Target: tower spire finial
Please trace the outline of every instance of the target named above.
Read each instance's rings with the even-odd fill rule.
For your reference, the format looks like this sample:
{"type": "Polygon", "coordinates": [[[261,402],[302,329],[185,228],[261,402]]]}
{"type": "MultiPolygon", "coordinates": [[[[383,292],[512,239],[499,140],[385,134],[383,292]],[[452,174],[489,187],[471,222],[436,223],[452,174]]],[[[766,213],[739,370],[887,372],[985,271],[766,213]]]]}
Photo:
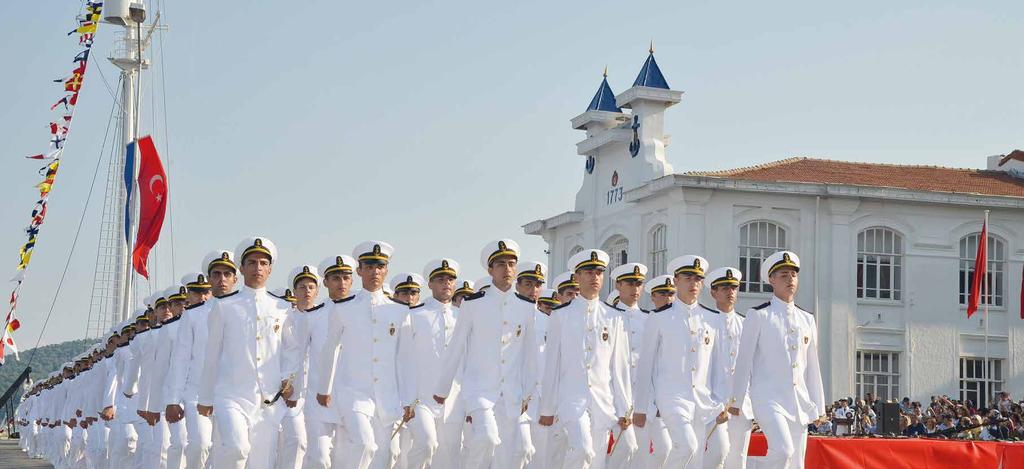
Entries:
{"type": "Polygon", "coordinates": [[[654,53],[654,47],[653,38],[650,42],[649,49],[649,53],[652,54],[654,53]]]}
{"type": "Polygon", "coordinates": [[[604,78],[607,78],[608,74],[608,69],[607,64],[604,68],[603,75],[604,78]]]}

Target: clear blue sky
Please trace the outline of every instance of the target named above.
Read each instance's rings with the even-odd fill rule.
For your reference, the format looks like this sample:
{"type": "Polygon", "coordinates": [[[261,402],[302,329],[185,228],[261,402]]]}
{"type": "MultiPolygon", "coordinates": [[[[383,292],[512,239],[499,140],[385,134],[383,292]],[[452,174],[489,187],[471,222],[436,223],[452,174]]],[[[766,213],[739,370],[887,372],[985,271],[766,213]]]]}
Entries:
{"type": "MultiPolygon", "coordinates": [[[[1020,2],[747,2],[466,2],[313,2],[240,2],[172,1],[163,6],[163,19],[172,26],[164,37],[168,135],[164,134],[162,96],[147,89],[145,126],[170,158],[176,273],[172,279],[168,233],[156,253],[157,281],[165,285],[198,265],[203,253],[218,247],[232,248],[245,235],[264,234],[281,246],[276,285],[293,265],[344,252],[368,237],[388,240],[398,248],[392,270],[420,270],[427,259],[448,255],[460,261],[471,279],[484,275],[477,259],[482,242],[505,235],[520,240],[527,258],[545,259],[543,241],[523,235],[520,224],[570,209],[585,164],[573,145],[583,137],[568,121],[585,109],[608,65],[610,85],[617,94],[631,85],[653,38],[659,63],[672,88],[685,91],[683,102],[668,111],[666,128],[673,137],[668,157],[677,171],[729,168],[800,155],[859,161],[982,167],[986,156],[1024,147],[1022,100],[1024,5],[1020,2]]],[[[67,36],[80,3],[70,0],[4,3],[0,8],[0,40],[4,45],[0,123],[4,137],[0,191],[0,268],[12,275],[32,201],[38,163],[21,157],[46,150],[48,108],[62,93],[50,80],[68,72],[77,47],[67,36]]],[[[34,345],[73,238],[99,153],[111,101],[97,68],[110,80],[117,74],[105,59],[114,28],[104,25],[100,30],[84,92],[22,300],[19,346],[34,345]]],[[[84,334],[103,193],[103,167],[68,277],[42,344],[77,338],[84,334]]]]}

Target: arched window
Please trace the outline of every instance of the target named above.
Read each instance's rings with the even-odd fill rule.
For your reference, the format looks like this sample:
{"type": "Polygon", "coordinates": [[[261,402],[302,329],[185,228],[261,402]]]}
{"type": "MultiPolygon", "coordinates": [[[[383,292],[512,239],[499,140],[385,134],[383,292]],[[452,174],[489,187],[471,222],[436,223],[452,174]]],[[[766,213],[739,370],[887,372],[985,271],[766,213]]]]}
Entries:
{"type": "Polygon", "coordinates": [[[866,229],[858,234],[857,247],[857,297],[861,298],[899,301],[902,296],[903,247],[902,238],[898,233],[891,229],[883,227],[875,227],[866,229]]]}
{"type": "MultiPolygon", "coordinates": [[[[1006,251],[1005,242],[989,233],[988,237],[987,252],[988,259],[986,279],[982,281],[982,293],[980,303],[1000,307],[1005,306],[1004,289],[1006,265],[1006,251]]],[[[968,301],[971,283],[974,276],[974,264],[981,233],[972,233],[960,239],[959,296],[960,305],[966,305],[968,301]]]]}
{"type": "Polygon", "coordinates": [[[652,278],[665,273],[667,261],[667,227],[663,224],[657,224],[650,232],[649,243],[648,262],[649,272],[648,277],[652,278]]]}
{"type": "Polygon", "coordinates": [[[739,268],[743,275],[739,291],[755,293],[768,293],[772,290],[766,279],[761,279],[760,269],[765,258],[778,251],[786,249],[786,234],[785,229],[774,223],[766,221],[753,221],[740,226],[739,249],[739,268]]]}
{"type": "MultiPolygon", "coordinates": [[[[610,272],[617,267],[629,262],[628,249],[629,246],[628,239],[620,235],[615,235],[608,239],[602,246],[602,250],[609,254],[610,259],[607,268],[606,278],[610,278],[610,272]]],[[[608,281],[603,289],[602,300],[613,288],[612,281],[608,281]]]]}

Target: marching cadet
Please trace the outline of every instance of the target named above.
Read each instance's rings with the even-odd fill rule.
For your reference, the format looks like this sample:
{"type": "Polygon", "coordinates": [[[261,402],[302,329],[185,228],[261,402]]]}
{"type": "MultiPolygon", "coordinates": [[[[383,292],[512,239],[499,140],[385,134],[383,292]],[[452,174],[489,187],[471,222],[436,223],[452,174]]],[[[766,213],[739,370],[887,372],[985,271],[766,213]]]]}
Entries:
{"type": "Polygon", "coordinates": [[[189,275],[185,284],[189,291],[189,305],[180,322],[177,345],[172,351],[165,395],[165,412],[168,422],[173,423],[183,420],[186,428],[185,459],[187,468],[206,468],[212,443],[213,424],[209,416],[200,415],[197,408],[199,388],[206,356],[209,314],[215,301],[234,292],[237,279],[237,270],[233,252],[221,249],[210,252],[204,257],[201,267],[205,275],[198,273],[189,275]]]}
{"type": "MultiPolygon", "coordinates": [[[[113,363],[105,381],[104,400],[105,406],[100,415],[111,428],[109,439],[110,468],[124,468],[131,467],[133,458],[137,448],[138,435],[132,422],[138,417],[131,408],[132,401],[122,386],[122,377],[126,375],[126,370],[131,357],[131,350],[129,346],[136,333],[136,321],[127,321],[122,327],[117,342],[117,346],[112,357],[113,363]]],[[[143,311],[136,311],[134,315],[138,316],[143,311]]]]}
{"type": "Polygon", "coordinates": [[[166,300],[165,306],[170,317],[163,321],[155,338],[155,343],[149,363],[143,365],[145,372],[149,372],[148,386],[141,395],[143,406],[155,420],[156,438],[162,442],[162,450],[157,455],[160,459],[159,465],[174,469],[181,469],[183,461],[185,440],[185,428],[179,421],[172,424],[165,418],[160,417],[166,408],[164,395],[166,373],[152,372],[151,370],[169,370],[172,351],[177,345],[179,321],[184,310],[189,291],[185,285],[168,288],[164,293],[166,300]]]}
{"type": "Polygon", "coordinates": [[[649,295],[652,303],[655,309],[659,309],[672,302],[676,294],[676,291],[672,275],[661,275],[646,282],[645,286],[645,290],[649,295]]]}
{"type": "Polygon", "coordinates": [[[136,469],[142,469],[153,466],[147,465],[153,453],[153,429],[149,422],[153,419],[143,406],[141,392],[145,387],[144,380],[149,378],[149,373],[145,373],[141,366],[152,351],[152,347],[157,329],[157,308],[165,309],[166,299],[159,293],[155,293],[146,299],[145,303],[147,308],[143,315],[139,316],[136,323],[136,333],[129,346],[131,350],[130,359],[126,362],[125,375],[121,384],[125,394],[131,400],[129,412],[135,415],[132,422],[137,434],[137,441],[135,454],[132,459],[132,467],[136,469]]]}
{"type": "MultiPolygon", "coordinates": [[[[545,263],[534,261],[517,262],[516,293],[518,298],[528,303],[533,310],[535,334],[537,338],[537,364],[536,381],[533,392],[534,397],[540,395],[540,381],[543,374],[542,350],[543,340],[546,334],[548,316],[540,312],[537,306],[537,302],[543,290],[545,283],[548,269],[545,263]]],[[[533,446],[532,454],[527,455],[526,459],[539,461],[534,467],[542,467],[548,459],[548,429],[537,424],[539,404],[535,403],[520,417],[520,435],[524,442],[523,447],[533,446]]]]}
{"type": "Polygon", "coordinates": [[[457,279],[455,284],[459,286],[455,290],[452,302],[455,307],[460,307],[463,300],[467,297],[475,293],[474,285],[473,281],[462,279],[457,279]]]}
{"type": "Polygon", "coordinates": [[[339,415],[342,429],[340,446],[334,451],[333,466],[339,468],[390,468],[398,456],[398,442],[394,437],[401,425],[413,418],[415,405],[410,371],[402,367],[411,363],[411,359],[402,358],[411,344],[409,328],[409,308],[385,298],[382,288],[393,249],[390,244],[380,241],[367,241],[357,246],[353,253],[358,263],[357,272],[362,280],[363,292],[334,304],[328,314],[327,340],[320,354],[317,400],[323,407],[330,407],[339,415]],[[341,343],[345,348],[339,353],[341,343]]]}
{"type": "Polygon", "coordinates": [[[451,339],[459,312],[452,302],[460,265],[454,260],[447,257],[428,261],[422,272],[432,295],[424,301],[422,307],[415,308],[410,314],[410,323],[412,335],[412,353],[415,388],[414,395],[418,402],[415,413],[417,417],[408,423],[412,432],[412,441],[406,460],[408,469],[439,468],[459,468],[458,458],[462,447],[462,434],[465,415],[461,408],[461,402],[453,395],[457,394],[460,378],[455,380],[451,397],[442,405],[432,401],[433,383],[440,371],[442,356],[451,339]]]}
{"type": "MultiPolygon", "coordinates": [[[[544,377],[541,392],[540,425],[552,426],[556,415],[566,432],[568,449],[563,468],[603,468],[606,464],[607,442],[612,431],[618,439],[631,424],[632,394],[630,387],[629,345],[621,311],[601,302],[599,297],[609,257],[604,251],[589,248],[569,258],[568,267],[579,284],[580,297],[555,309],[550,320],[545,353],[544,377]]],[[[636,452],[636,440],[622,442],[619,451],[636,452]]]]}
{"type": "MultiPolygon", "coordinates": [[[[626,263],[614,269],[610,276],[614,286],[613,294],[616,300],[608,304],[622,311],[623,322],[629,342],[629,364],[632,380],[630,384],[631,390],[635,390],[637,373],[633,373],[639,360],[645,322],[649,312],[638,305],[648,269],[645,265],[638,263],[626,263]]],[[[616,449],[609,457],[608,466],[612,468],[627,468],[635,458],[640,465],[646,467],[646,460],[649,455],[650,439],[647,434],[646,427],[637,429],[631,426],[620,434],[624,442],[629,442],[628,447],[636,447],[645,449],[637,454],[625,451],[625,447],[616,444],[616,449]]]]}
{"type": "Polygon", "coordinates": [[[412,308],[420,306],[420,299],[421,287],[426,283],[421,275],[414,273],[400,273],[391,279],[390,285],[393,292],[392,296],[392,300],[412,308]]]}
{"type": "Polygon", "coordinates": [[[309,265],[302,265],[293,269],[288,275],[289,283],[294,300],[294,307],[288,312],[289,317],[284,326],[292,332],[284,336],[288,341],[283,344],[287,367],[284,371],[294,383],[293,395],[294,399],[286,399],[285,403],[288,408],[282,420],[278,445],[279,449],[275,469],[289,468],[296,469],[302,467],[307,448],[307,437],[304,411],[304,393],[307,374],[305,355],[307,343],[303,341],[306,335],[305,331],[307,327],[305,323],[311,311],[322,309],[325,303],[316,304],[319,289],[320,277],[317,267],[309,265]]]}
{"type": "Polygon", "coordinates": [[[209,331],[204,368],[200,383],[197,410],[200,415],[214,417],[219,438],[212,455],[212,468],[260,468],[273,467],[276,437],[285,406],[279,398],[290,399],[293,388],[282,372],[281,346],[284,324],[290,304],[272,296],[266,290],[266,284],[277,256],[277,249],[271,241],[263,237],[251,237],[242,241],[235,251],[244,280],[244,289],[215,301],[208,319],[209,331]]]}
{"type": "Polygon", "coordinates": [[[744,402],[748,392],[754,416],[768,441],[769,450],[764,459],[765,466],[779,468],[804,468],[808,424],[826,418],[821,374],[819,365],[817,328],[814,316],[794,304],[801,261],[794,252],[780,251],[769,256],[761,266],[761,279],[767,278],[774,292],[770,301],[749,310],[744,321],[730,401],[729,413],[739,417],[743,411],[735,404],[744,402]]]}
{"type": "Polygon", "coordinates": [[[553,286],[558,293],[558,298],[561,304],[567,303],[573,300],[580,292],[580,286],[577,281],[575,272],[569,271],[561,274],[556,277],[553,283],[553,286]]]}
{"type": "Polygon", "coordinates": [[[339,414],[332,409],[327,409],[317,403],[316,394],[320,386],[320,352],[327,342],[328,314],[334,304],[343,302],[351,296],[353,270],[357,264],[356,260],[348,255],[336,255],[324,259],[319,265],[323,284],[327,290],[329,303],[306,312],[297,340],[298,346],[297,353],[305,358],[305,380],[299,382],[305,387],[296,392],[304,397],[303,413],[306,425],[307,446],[303,464],[305,468],[327,468],[331,466],[331,456],[336,434],[341,422],[339,414]]]}
{"type": "Polygon", "coordinates": [[[491,287],[479,290],[463,302],[451,341],[442,358],[442,364],[434,390],[434,401],[445,405],[457,373],[462,369],[461,397],[471,422],[465,444],[464,467],[468,469],[518,467],[531,455],[532,447],[521,433],[520,418],[525,411],[535,388],[538,350],[534,326],[536,312],[534,304],[515,297],[516,266],[520,253],[519,245],[510,239],[500,239],[486,244],[481,253],[481,264],[490,274],[491,287]]]}
{"type": "Polygon", "coordinates": [[[655,407],[667,428],[671,442],[665,467],[678,468],[701,468],[707,429],[714,425],[724,407],[712,399],[709,377],[712,354],[715,344],[714,313],[697,303],[708,264],[702,256],[686,255],[673,259],[667,267],[673,273],[678,300],[655,311],[648,319],[637,374],[637,407],[646,411],[636,415],[637,427],[646,424],[647,410],[655,407]]]}
{"type": "MultiPolygon", "coordinates": [[[[733,377],[743,324],[743,317],[734,310],[742,273],[734,267],[721,267],[711,272],[708,277],[711,295],[715,301],[718,314],[716,346],[712,359],[711,384],[713,399],[718,402],[725,402],[732,391],[733,377]]],[[[752,423],[752,411],[748,397],[739,406],[742,414],[729,419],[726,425],[719,425],[712,433],[708,443],[704,461],[704,468],[745,468],[752,423]]]]}

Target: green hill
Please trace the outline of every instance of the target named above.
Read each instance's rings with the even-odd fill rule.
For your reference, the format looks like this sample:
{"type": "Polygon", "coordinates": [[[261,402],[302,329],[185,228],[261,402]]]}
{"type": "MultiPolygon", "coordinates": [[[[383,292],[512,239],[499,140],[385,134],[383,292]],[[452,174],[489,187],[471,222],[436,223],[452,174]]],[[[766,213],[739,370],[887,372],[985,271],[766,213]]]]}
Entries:
{"type": "MultiPolygon", "coordinates": [[[[29,377],[34,381],[38,381],[57,369],[96,342],[95,340],[83,339],[39,347],[35,354],[32,364],[32,371],[29,377]]],[[[0,367],[0,396],[4,393],[13,382],[25,369],[35,349],[20,351],[20,361],[14,359],[13,355],[6,356],[5,366],[0,367]]],[[[21,395],[20,390],[13,398],[17,403],[21,395]]],[[[0,414],[5,414],[6,410],[0,410],[0,414]]]]}

